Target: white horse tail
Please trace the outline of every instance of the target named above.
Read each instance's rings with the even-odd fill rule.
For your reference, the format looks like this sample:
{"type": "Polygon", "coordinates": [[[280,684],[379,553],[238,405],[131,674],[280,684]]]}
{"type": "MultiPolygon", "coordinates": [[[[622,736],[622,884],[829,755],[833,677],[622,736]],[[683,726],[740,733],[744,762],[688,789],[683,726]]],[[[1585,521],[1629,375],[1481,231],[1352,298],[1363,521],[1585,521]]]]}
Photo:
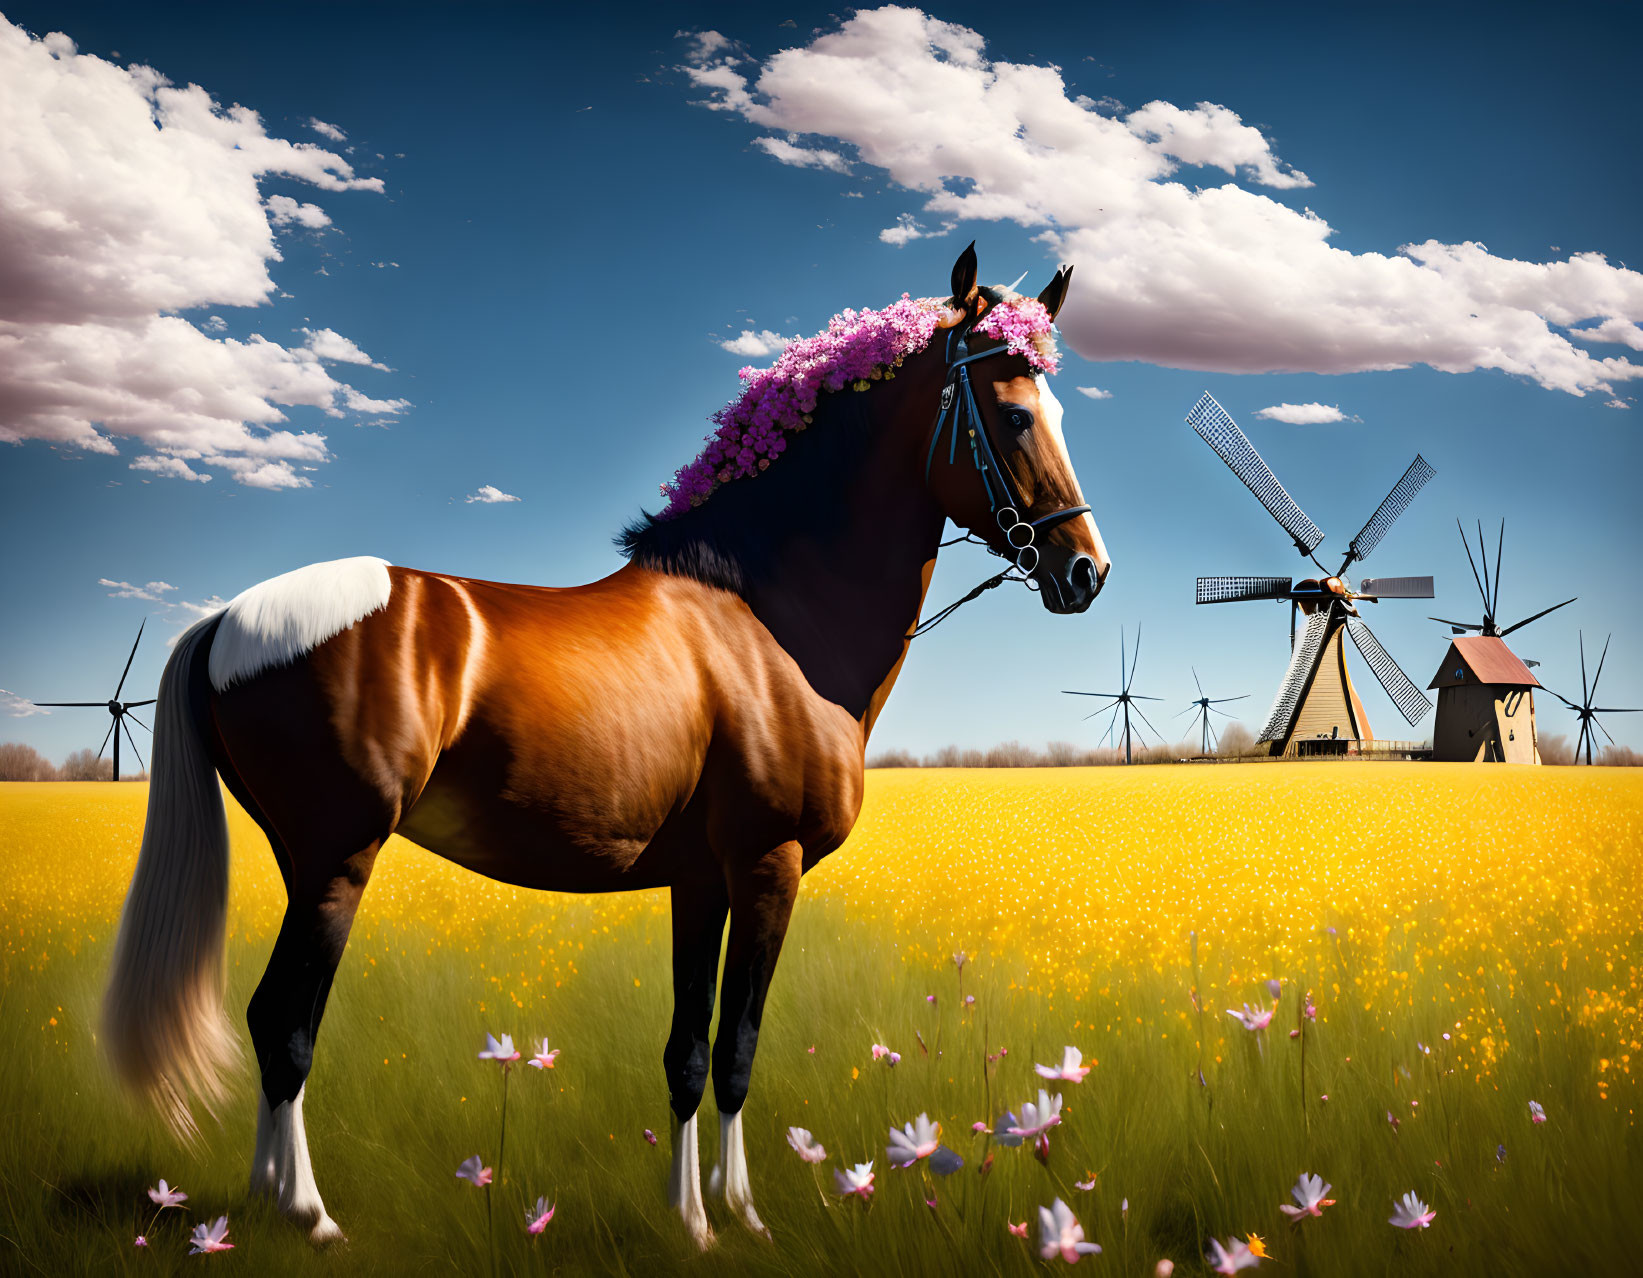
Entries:
{"type": "Polygon", "coordinates": [[[211,1107],[224,1093],[223,1073],[239,1063],[240,1049],[223,1010],[229,849],[227,818],[216,772],[195,716],[190,684],[204,678],[204,663],[219,617],[198,622],[179,639],[162,675],[155,712],[147,815],[138,861],[123,910],[103,1010],[103,1033],[115,1071],[126,1085],[158,1106],[177,1132],[192,1136],[197,1130],[188,1104],[191,1092],[211,1107]]]}

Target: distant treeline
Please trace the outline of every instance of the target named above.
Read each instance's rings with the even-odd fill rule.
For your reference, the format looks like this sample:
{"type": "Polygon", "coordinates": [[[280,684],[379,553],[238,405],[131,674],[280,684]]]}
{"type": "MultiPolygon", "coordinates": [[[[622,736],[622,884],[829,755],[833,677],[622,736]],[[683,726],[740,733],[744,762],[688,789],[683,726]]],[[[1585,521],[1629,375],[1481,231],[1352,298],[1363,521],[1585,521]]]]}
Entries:
{"type": "MultiPolygon", "coordinates": [[[[32,747],[19,743],[0,743],[0,781],[110,781],[113,776],[112,760],[106,757],[101,759],[90,748],[72,752],[60,767],[53,764],[32,747]]],[[[148,779],[146,771],[124,771],[121,781],[140,781],[148,779]]]]}
{"type": "MultiPolygon", "coordinates": [[[[1122,749],[1081,747],[1065,742],[1051,742],[1041,751],[1012,740],[985,750],[950,746],[920,758],[904,750],[888,750],[867,756],[868,768],[1090,767],[1125,763],[1122,749]]],[[[1250,731],[1241,725],[1229,725],[1211,754],[1217,758],[1267,758],[1266,745],[1256,746],[1250,731]]],[[[1171,763],[1201,757],[1196,742],[1135,747],[1133,754],[1135,763],[1171,763]]],[[[1562,734],[1539,739],[1542,762],[1548,765],[1573,765],[1576,761],[1576,750],[1562,734]]],[[[1643,766],[1643,754],[1625,746],[1611,745],[1593,753],[1593,764],[1604,766],[1643,766]]]]}

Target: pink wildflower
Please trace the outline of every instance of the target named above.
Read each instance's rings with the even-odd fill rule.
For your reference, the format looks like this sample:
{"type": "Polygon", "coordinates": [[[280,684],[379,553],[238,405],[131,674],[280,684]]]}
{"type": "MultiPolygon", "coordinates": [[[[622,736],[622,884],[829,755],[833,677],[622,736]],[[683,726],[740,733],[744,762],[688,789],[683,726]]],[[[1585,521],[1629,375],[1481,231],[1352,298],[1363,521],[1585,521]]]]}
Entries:
{"type": "Polygon", "coordinates": [[[939,1147],[940,1124],[931,1121],[926,1113],[921,1113],[917,1119],[904,1125],[903,1130],[890,1129],[890,1143],[887,1149],[887,1156],[892,1165],[905,1168],[935,1153],[939,1147]]]}
{"type": "Polygon", "coordinates": [[[643,1135],[648,1144],[654,1147],[658,1142],[655,1133],[650,1129],[647,1128],[643,1130],[643,1135]]]}
{"type": "Polygon", "coordinates": [[[190,1238],[191,1250],[188,1254],[195,1255],[226,1251],[234,1248],[235,1244],[227,1242],[228,1224],[226,1216],[219,1216],[216,1221],[209,1226],[203,1223],[196,1226],[190,1238]]]}
{"type": "Polygon", "coordinates": [[[550,1204],[544,1195],[537,1199],[534,1209],[527,1208],[525,1212],[527,1232],[532,1235],[539,1235],[544,1231],[547,1224],[552,1220],[556,1210],[556,1203],[550,1204]]]}
{"type": "Polygon", "coordinates": [[[1224,1245],[1211,1237],[1209,1250],[1206,1254],[1206,1259],[1210,1264],[1213,1272],[1220,1275],[1230,1275],[1247,1268],[1258,1266],[1260,1258],[1245,1241],[1234,1238],[1224,1245]]]}
{"type": "Polygon", "coordinates": [[[145,1248],[148,1244],[145,1236],[139,1234],[134,1241],[134,1246],[140,1248],[145,1248]]]}
{"type": "Polygon", "coordinates": [[[147,1193],[150,1199],[161,1209],[177,1206],[187,1199],[188,1195],[180,1189],[169,1187],[165,1178],[160,1178],[157,1187],[148,1189],[147,1193]]]}
{"type": "Polygon", "coordinates": [[[1069,1207],[1058,1196],[1051,1207],[1040,1207],[1040,1256],[1046,1260],[1060,1258],[1070,1264],[1077,1263],[1084,1255],[1101,1253],[1100,1245],[1085,1241],[1083,1229],[1069,1207]]]}
{"type": "Polygon", "coordinates": [[[487,1032],[485,1049],[477,1054],[480,1060],[493,1060],[501,1064],[506,1064],[519,1059],[520,1053],[515,1049],[510,1035],[503,1034],[499,1040],[487,1032]]]}
{"type": "Polygon", "coordinates": [[[1273,1010],[1251,1009],[1246,1002],[1241,1012],[1234,1009],[1227,1009],[1227,1014],[1238,1020],[1245,1029],[1253,1033],[1265,1030],[1270,1023],[1273,1015],[1273,1010]]]}
{"type": "Polygon", "coordinates": [[[1333,1188],[1316,1175],[1302,1173],[1290,1193],[1298,1206],[1280,1203],[1280,1209],[1292,1220],[1297,1221],[1308,1216],[1321,1216],[1322,1208],[1334,1204],[1334,1200],[1324,1197],[1333,1188]]]}
{"type": "Polygon", "coordinates": [[[540,1070],[556,1068],[556,1060],[562,1049],[555,1049],[549,1050],[547,1038],[542,1038],[537,1050],[527,1063],[540,1070]]]}
{"type": "Polygon", "coordinates": [[[1065,1046],[1063,1060],[1059,1067],[1034,1064],[1035,1071],[1042,1078],[1076,1083],[1080,1083],[1093,1067],[1083,1065],[1081,1051],[1075,1047],[1065,1046]]]}
{"type": "Polygon", "coordinates": [[[787,1139],[790,1146],[805,1163],[818,1163],[825,1160],[827,1156],[825,1149],[816,1141],[808,1130],[795,1126],[788,1129],[787,1139]]]}
{"type": "Polygon", "coordinates": [[[467,1180],[477,1187],[483,1187],[489,1185],[492,1179],[492,1168],[482,1166],[482,1161],[479,1155],[474,1155],[464,1161],[455,1174],[459,1178],[467,1180]]]}
{"type": "Polygon", "coordinates": [[[1528,1102],[1531,1121],[1534,1123],[1539,1124],[1547,1121],[1546,1115],[1544,1109],[1538,1102],[1532,1100],[1528,1102]]]}
{"type": "Polygon", "coordinates": [[[837,1191],[843,1197],[855,1196],[865,1202],[870,1199],[875,1190],[873,1164],[869,1161],[844,1170],[835,1170],[835,1183],[837,1191]]]}
{"type": "Polygon", "coordinates": [[[1389,1223],[1396,1227],[1408,1230],[1428,1228],[1435,1217],[1435,1210],[1431,1209],[1412,1191],[1406,1194],[1395,1206],[1394,1215],[1389,1219],[1389,1223]]]}
{"type": "Polygon", "coordinates": [[[1028,1222],[1024,1220],[1018,1224],[1016,1223],[1007,1223],[1009,1233],[1017,1237],[1024,1238],[1027,1236],[1028,1222]]]}

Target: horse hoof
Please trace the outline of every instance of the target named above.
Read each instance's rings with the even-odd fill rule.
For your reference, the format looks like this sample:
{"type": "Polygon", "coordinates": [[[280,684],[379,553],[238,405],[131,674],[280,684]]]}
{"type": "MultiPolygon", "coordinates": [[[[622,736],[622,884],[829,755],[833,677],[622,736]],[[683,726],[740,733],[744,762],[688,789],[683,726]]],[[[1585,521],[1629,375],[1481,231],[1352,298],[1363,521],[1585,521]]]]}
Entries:
{"type": "Polygon", "coordinates": [[[752,1234],[767,1241],[771,1240],[771,1233],[758,1216],[751,1202],[729,1204],[733,1210],[752,1234]]]}
{"type": "Polygon", "coordinates": [[[309,1241],[313,1246],[322,1247],[346,1243],[348,1238],[328,1215],[322,1215],[320,1219],[309,1232],[309,1241]]]}

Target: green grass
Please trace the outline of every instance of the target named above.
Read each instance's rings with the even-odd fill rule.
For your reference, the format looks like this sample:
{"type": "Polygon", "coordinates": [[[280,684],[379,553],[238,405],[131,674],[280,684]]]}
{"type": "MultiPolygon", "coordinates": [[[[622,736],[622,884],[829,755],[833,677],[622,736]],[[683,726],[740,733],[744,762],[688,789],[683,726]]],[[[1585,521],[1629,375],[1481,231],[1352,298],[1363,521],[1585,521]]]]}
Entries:
{"type": "MultiPolygon", "coordinates": [[[[0,1271],[59,1276],[220,1272],[295,1274],[487,1273],[485,1196],[452,1175],[467,1155],[495,1156],[501,1071],[474,1058],[487,1029],[563,1048],[556,1071],[518,1070],[511,1078],[505,1180],[494,1193],[499,1271],[512,1274],[1021,1274],[1038,1271],[1036,1207],[1063,1196],[1105,1253],[1082,1262],[1086,1273],[1149,1274],[1162,1256],[1196,1275],[1207,1237],[1260,1232],[1273,1256],[1261,1269],[1294,1274],[1627,1274],[1643,1255],[1643,1163],[1628,1072],[1598,1101],[1599,1058],[1612,1052],[1568,1002],[1541,999],[1545,981],[1570,990],[1626,984],[1577,948],[1526,943],[1474,990],[1508,1049],[1482,1074],[1440,1040],[1439,987],[1455,968],[1416,959],[1449,943],[1439,916],[1373,941],[1314,945],[1287,970],[1250,972],[1248,958],[1205,947],[1207,1088],[1202,1086],[1185,937],[1173,967],[1128,969],[1092,952],[1064,956],[1091,980],[1084,995],[1037,991],[1024,961],[982,954],[963,971],[976,1009],[960,1013],[956,969],[925,957],[929,938],[892,934],[828,899],[801,901],[768,1011],[745,1122],[756,1204],[775,1241],[755,1240],[710,1201],[718,1246],[697,1256],[665,1204],[669,1109],[659,1060],[670,1008],[667,915],[644,907],[613,928],[599,903],[529,896],[507,920],[372,921],[372,894],[337,979],[307,1092],[308,1129],[319,1188],[350,1243],[322,1253],[245,1191],[256,1095],[249,1072],[191,1150],[118,1096],[93,1037],[109,931],[34,914],[6,915],[0,1034],[0,1271]],[[1025,1149],[999,1149],[988,1176],[970,1122],[1037,1092],[1031,1062],[1056,1060],[1067,1042],[1100,1062],[1083,1085],[1062,1087],[1068,1111],[1044,1166],[1025,1149]],[[885,1131],[924,1110],[944,1123],[944,1140],[968,1159],[926,1208],[921,1175],[886,1167],[885,1131]],[[788,1124],[810,1128],[837,1163],[876,1159],[879,1189],[870,1210],[818,1197],[816,1176],[785,1145],[788,1124]],[[574,938],[560,985],[513,990],[526,943],[548,925],[574,938]],[[1289,980],[1263,1049],[1219,1010],[1251,998],[1252,975],[1289,980]],[[1277,1210],[1300,1171],[1323,1174],[1339,1204],[1293,1230],[1277,1210]],[[1379,962],[1408,974],[1398,999],[1333,998],[1325,991],[1379,962]],[[162,1176],[189,1191],[186,1210],[165,1212],[143,1252],[130,1244],[151,1213],[143,1190],[162,1176]],[[188,1227],[226,1212],[235,1252],[185,1259],[188,1227]],[[1304,1120],[1299,1047],[1287,1037],[1302,987],[1320,990],[1321,1022],[1308,1030],[1304,1120]],[[1394,1198],[1411,1188],[1438,1211],[1432,1229],[1411,1235],[1387,1225],[1394,1198]],[[558,1198],[558,1215],[537,1241],[523,1233],[523,1208],[540,1193],[558,1198]],[[869,1059],[874,1041],[903,1053],[894,1070],[869,1059]],[[1032,1221],[1027,1242],[1008,1235],[1006,1221],[1032,1221]],[[1543,1103],[1551,1121],[1531,1126],[1528,1099],[1543,1103]],[[1093,1192],[1072,1187],[1088,1170],[1098,1174],[1093,1192]],[[1010,1051],[987,1072],[982,1060],[1003,1045],[1010,1051]]],[[[267,930],[245,927],[230,940],[230,1011],[237,1025],[272,943],[267,930]]],[[[0,819],[0,858],[43,855],[0,819]]],[[[717,1146],[710,1091],[703,1112],[704,1165],[717,1146]]],[[[1032,909],[1032,901],[1000,895],[998,910],[1032,909]]]]}

